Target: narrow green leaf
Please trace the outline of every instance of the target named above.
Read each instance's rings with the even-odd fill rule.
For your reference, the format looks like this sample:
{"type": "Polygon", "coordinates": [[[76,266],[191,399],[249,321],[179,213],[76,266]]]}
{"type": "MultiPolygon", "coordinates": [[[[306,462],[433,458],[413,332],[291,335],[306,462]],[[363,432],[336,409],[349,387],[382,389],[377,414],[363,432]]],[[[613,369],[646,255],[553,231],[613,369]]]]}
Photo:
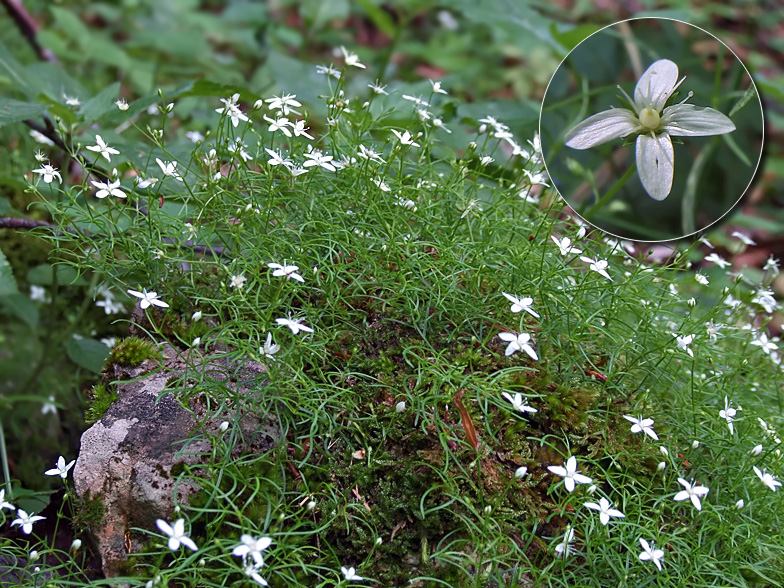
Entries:
{"type": "Polygon", "coordinates": [[[381,7],[376,5],[370,0],[357,0],[357,2],[365,12],[368,17],[378,29],[386,35],[391,38],[395,36],[396,30],[397,27],[392,19],[381,7]]]}
{"type": "Polygon", "coordinates": [[[751,101],[752,98],[756,96],[756,91],[754,86],[751,84],[744,94],[732,108],[728,115],[731,118],[751,101]]]}
{"type": "Polygon", "coordinates": [[[752,164],[747,155],[737,144],[729,132],[720,136],[737,157],[747,166],[751,166],[752,164]]]}
{"type": "Polygon", "coordinates": [[[0,251],[0,296],[17,293],[18,291],[18,287],[9,262],[1,250],[0,251]]]}

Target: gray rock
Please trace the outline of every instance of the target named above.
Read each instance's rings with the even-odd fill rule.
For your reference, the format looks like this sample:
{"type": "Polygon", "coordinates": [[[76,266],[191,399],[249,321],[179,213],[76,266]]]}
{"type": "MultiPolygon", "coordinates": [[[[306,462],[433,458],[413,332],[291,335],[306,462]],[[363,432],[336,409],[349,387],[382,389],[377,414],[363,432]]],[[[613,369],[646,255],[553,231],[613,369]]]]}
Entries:
{"type": "Polygon", "coordinates": [[[183,353],[166,344],[162,349],[162,361],[147,360],[135,368],[114,364],[112,368],[118,398],[102,418],[82,435],[80,452],[73,471],[76,494],[84,501],[100,501],[104,513],[101,521],[88,520],[89,529],[102,560],[102,568],[107,577],[121,575],[128,555],[139,550],[146,536],[138,537],[131,533],[132,526],[158,531],[154,521],[159,518],[170,522],[179,517],[173,516],[175,503],[187,504],[190,497],[200,489],[195,476],[179,477],[170,473],[175,465],[180,473],[183,464],[191,466],[209,462],[213,438],[226,434],[219,431],[221,421],[229,421],[237,440],[232,450],[233,455],[266,452],[279,442],[280,432],[273,416],[254,412],[254,400],[264,394],[266,367],[254,361],[232,362],[223,354],[201,355],[196,349],[183,353]],[[209,399],[206,392],[194,390],[195,378],[210,383],[209,399]],[[184,407],[180,399],[188,397],[188,409],[184,407]]]}

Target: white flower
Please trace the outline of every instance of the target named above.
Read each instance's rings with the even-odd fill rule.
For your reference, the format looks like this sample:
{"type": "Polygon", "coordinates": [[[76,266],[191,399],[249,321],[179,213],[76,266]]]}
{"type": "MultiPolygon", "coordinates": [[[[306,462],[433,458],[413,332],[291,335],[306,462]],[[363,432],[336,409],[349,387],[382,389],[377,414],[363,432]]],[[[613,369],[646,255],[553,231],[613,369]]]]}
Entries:
{"type": "Polygon", "coordinates": [[[696,273],[694,277],[695,281],[699,283],[704,286],[708,286],[709,285],[709,281],[707,277],[700,273],[696,273]]]}
{"type": "Polygon", "coordinates": [[[750,452],[752,456],[759,456],[763,450],[763,446],[762,444],[758,444],[750,452]]]}
{"type": "Polygon", "coordinates": [[[204,141],[205,138],[203,134],[198,131],[193,130],[185,133],[185,136],[194,143],[198,143],[204,141]]]}
{"type": "Polygon", "coordinates": [[[325,75],[330,76],[336,79],[341,79],[341,72],[337,70],[330,63],[330,66],[316,65],[316,72],[325,75]]]}
{"type": "Polygon", "coordinates": [[[268,586],[267,581],[257,572],[261,566],[249,563],[243,567],[244,574],[249,577],[262,586],[268,586]]]}
{"type": "Polygon", "coordinates": [[[225,107],[217,109],[214,111],[220,114],[224,114],[231,119],[232,125],[236,128],[240,120],[249,122],[247,116],[243,114],[238,105],[237,102],[240,96],[240,93],[235,93],[228,99],[220,99],[220,101],[224,103],[225,107]]]}
{"type": "Polygon", "coordinates": [[[407,131],[401,134],[401,133],[394,129],[391,129],[392,133],[394,133],[398,138],[403,145],[409,145],[415,147],[421,147],[418,143],[414,142],[411,134],[407,131]]]}
{"type": "Polygon", "coordinates": [[[396,413],[401,413],[405,411],[406,407],[406,403],[405,401],[401,401],[396,404],[395,409],[396,413]]]}
{"type": "Polygon", "coordinates": [[[241,543],[233,549],[232,554],[238,557],[252,557],[257,568],[263,566],[263,558],[262,551],[266,550],[272,543],[271,537],[261,537],[256,539],[249,535],[243,534],[240,538],[241,543]]]}
{"type": "Polygon", "coordinates": [[[523,169],[524,174],[528,177],[529,183],[532,185],[538,185],[549,186],[546,180],[550,178],[543,172],[539,171],[532,174],[529,170],[523,169]]]}
{"type": "Polygon", "coordinates": [[[263,347],[259,348],[259,354],[270,359],[274,359],[273,355],[280,350],[280,344],[273,344],[272,338],[272,334],[268,333],[266,340],[263,347]]]}
{"type": "Polygon", "coordinates": [[[770,354],[771,351],[778,349],[777,345],[771,341],[769,341],[766,333],[760,333],[756,339],[751,342],[752,345],[759,346],[765,354],[770,354]]]}
{"type": "Polygon", "coordinates": [[[344,568],[346,567],[341,567],[341,571],[347,581],[360,581],[364,579],[357,575],[354,567],[344,568]]]}
{"type": "Polygon", "coordinates": [[[537,318],[541,316],[530,307],[534,300],[530,297],[518,298],[509,294],[502,292],[503,295],[512,303],[511,312],[516,313],[523,311],[527,312],[537,318]]]}
{"type": "Polygon", "coordinates": [[[619,510],[611,508],[611,503],[603,496],[598,504],[593,502],[585,503],[584,506],[594,510],[600,511],[600,520],[603,526],[607,525],[611,516],[613,517],[624,518],[625,515],[619,510]]]}
{"type": "Polygon", "coordinates": [[[718,255],[714,252],[704,257],[704,261],[711,262],[717,265],[723,269],[725,269],[731,265],[731,263],[727,261],[718,255]]]}
{"type": "Polygon", "coordinates": [[[745,502],[742,498],[735,503],[736,508],[738,509],[742,509],[745,505],[745,502]]]}
{"type": "Polygon", "coordinates": [[[566,237],[560,240],[555,236],[551,234],[551,238],[556,244],[559,248],[561,255],[564,256],[571,254],[579,255],[583,251],[572,246],[572,242],[570,238],[566,237]]]}
{"type": "Polygon", "coordinates": [[[763,483],[774,492],[776,491],[776,487],[782,485],[782,483],[778,481],[769,473],[761,471],[755,466],[753,466],[753,469],[756,474],[763,483]]]}
{"type": "Polygon", "coordinates": [[[96,181],[91,181],[92,185],[99,189],[95,195],[97,198],[102,199],[109,195],[119,198],[126,198],[127,196],[120,188],[120,179],[105,183],[96,181]]]}
{"type": "Polygon", "coordinates": [[[510,402],[511,402],[514,408],[524,413],[529,412],[534,413],[538,410],[525,404],[522,397],[521,393],[516,393],[513,398],[512,395],[507,392],[503,392],[502,395],[510,402]]]}
{"type": "Polygon", "coordinates": [[[49,300],[46,289],[40,286],[34,285],[30,285],[30,299],[34,301],[44,302],[48,302],[49,300]]]}
{"type": "Polygon", "coordinates": [[[181,518],[175,522],[173,527],[167,522],[161,519],[156,520],[157,527],[165,534],[169,537],[168,542],[169,549],[173,551],[177,550],[181,544],[194,551],[198,550],[196,544],[189,538],[185,532],[185,520],[181,518]]]}
{"type": "Polygon", "coordinates": [[[654,420],[649,418],[645,419],[641,418],[637,418],[627,415],[623,415],[623,418],[633,423],[631,430],[632,433],[636,433],[643,432],[655,440],[659,439],[652,427],[654,420]]]}
{"type": "Polygon", "coordinates": [[[246,283],[247,279],[245,276],[240,274],[241,275],[231,275],[230,280],[229,286],[233,288],[242,289],[246,283]]]}
{"type": "Polygon", "coordinates": [[[528,343],[530,339],[530,335],[523,333],[518,334],[508,333],[501,333],[497,336],[503,340],[509,342],[504,354],[508,356],[518,351],[523,350],[534,360],[538,360],[538,357],[535,351],[528,343]]]}
{"type": "Polygon", "coordinates": [[[124,111],[128,110],[129,106],[127,102],[124,98],[120,98],[114,103],[117,107],[119,110],[124,111]]]}
{"type": "Polygon", "coordinates": [[[375,161],[379,163],[386,163],[379,154],[372,149],[367,149],[364,145],[360,144],[359,149],[357,156],[363,159],[375,161]]]}
{"type": "Polygon", "coordinates": [[[0,489],[0,509],[6,508],[7,509],[11,510],[15,510],[15,507],[10,503],[5,500],[5,489],[0,489]]]}
{"type": "Polygon", "coordinates": [[[584,120],[568,131],[565,136],[565,145],[575,149],[587,149],[620,138],[636,134],[636,158],[638,175],[646,192],[656,200],[664,200],[671,192],[674,169],[674,152],[671,136],[708,136],[728,133],[735,130],[735,126],[727,116],[711,108],[694,106],[682,102],[665,108],[665,104],[685,78],[678,81],[678,66],[670,60],[663,59],[655,62],[647,69],[637,83],[633,99],[621,90],[634,110],[615,108],[596,114],[584,120]]]}
{"type": "Polygon", "coordinates": [[[71,97],[65,94],[63,94],[63,98],[67,106],[76,107],[80,106],[82,104],[81,103],[78,97],[71,97]]]}
{"type": "Polygon", "coordinates": [[[376,80],[378,81],[368,84],[368,86],[374,93],[378,95],[382,94],[384,95],[388,95],[388,93],[385,89],[387,85],[380,85],[380,81],[376,80]]]}
{"type": "Polygon", "coordinates": [[[771,254],[767,260],[766,260],[765,264],[762,269],[765,271],[771,270],[774,275],[778,275],[780,271],[780,261],[771,254]]]}
{"type": "Polygon", "coordinates": [[[54,178],[58,178],[57,179],[60,184],[62,182],[62,178],[58,170],[49,164],[45,164],[40,168],[32,171],[43,176],[43,181],[48,184],[52,182],[54,178]]]}
{"type": "Polygon", "coordinates": [[[45,475],[49,476],[58,475],[64,479],[68,476],[68,472],[75,463],[75,460],[73,460],[66,465],[64,457],[60,456],[56,463],[56,467],[45,472],[45,475]]]}
{"type": "Polygon", "coordinates": [[[303,163],[303,167],[306,168],[313,166],[318,166],[330,171],[336,171],[336,167],[332,162],[334,156],[328,155],[324,155],[321,151],[316,149],[309,153],[305,153],[304,157],[308,160],[303,163]]]}
{"type": "Polygon", "coordinates": [[[709,488],[695,484],[693,485],[684,479],[678,477],[678,481],[685,489],[677,493],[673,498],[676,501],[682,501],[688,499],[690,499],[692,503],[697,510],[701,510],[700,496],[704,496],[709,492],[709,488]]]}
{"type": "Polygon", "coordinates": [[[662,570],[661,559],[663,558],[664,554],[663,550],[659,549],[655,549],[655,545],[649,545],[645,539],[641,538],[639,540],[644,552],[639,554],[639,559],[642,561],[652,561],[660,572],[662,570]]]}
{"type": "Polygon", "coordinates": [[[268,160],[268,164],[274,166],[280,165],[287,166],[291,165],[291,161],[287,159],[284,159],[280,153],[267,148],[264,149],[272,158],[268,160]]]}
{"type": "Polygon", "coordinates": [[[564,536],[561,542],[555,546],[555,553],[557,557],[564,557],[574,552],[574,548],[570,545],[574,537],[574,530],[572,526],[568,525],[565,530],[564,536]]]}
{"type": "Polygon", "coordinates": [[[179,181],[184,181],[183,179],[176,170],[177,162],[162,161],[158,158],[156,158],[156,161],[165,176],[169,176],[174,178],[179,181]]]}
{"type": "Polygon", "coordinates": [[[359,62],[359,56],[346,50],[345,47],[341,46],[340,49],[344,57],[346,67],[347,66],[351,66],[363,69],[367,67],[359,62]]]}
{"type": "Polygon", "coordinates": [[[100,135],[96,135],[95,139],[97,144],[93,146],[88,146],[85,148],[94,152],[98,153],[104,157],[107,161],[111,161],[110,155],[117,155],[121,152],[111,147],[110,147],[105,143],[100,135]]]}
{"type": "Polygon", "coordinates": [[[309,127],[304,126],[306,124],[304,120],[300,120],[295,122],[292,126],[293,133],[295,137],[299,136],[303,136],[311,140],[314,140],[314,137],[308,133],[309,127]]]}
{"type": "Polygon", "coordinates": [[[137,189],[145,189],[150,186],[154,185],[159,181],[158,178],[151,177],[145,180],[138,181],[138,177],[134,179],[137,183],[137,189]]]}
{"type": "Polygon", "coordinates": [[[446,90],[445,90],[441,87],[441,83],[442,82],[438,81],[429,80],[432,87],[432,89],[433,93],[444,94],[444,95],[448,94],[446,90]]]}
{"type": "Polygon", "coordinates": [[[719,417],[725,419],[728,425],[731,434],[735,433],[734,432],[734,427],[733,422],[735,415],[736,417],[737,410],[731,406],[731,402],[729,401],[727,396],[725,396],[725,408],[719,412],[719,417]]]}
{"type": "Polygon", "coordinates": [[[693,341],[695,336],[693,334],[686,336],[680,336],[674,333],[673,334],[676,338],[676,342],[679,349],[686,351],[690,357],[694,357],[693,351],[689,347],[693,341]]]}
{"type": "Polygon", "coordinates": [[[760,289],[755,293],[755,297],[750,301],[761,306],[767,311],[765,312],[771,313],[780,308],[780,306],[775,299],[773,290],[760,289]]]}
{"type": "Polygon", "coordinates": [[[291,112],[297,114],[301,114],[290,107],[300,107],[301,103],[296,100],[296,94],[289,95],[284,93],[282,96],[275,96],[265,100],[268,104],[268,109],[273,110],[280,110],[285,117],[291,112]]]}
{"type": "Polygon", "coordinates": [[[128,289],[127,292],[132,295],[141,299],[140,306],[143,310],[152,305],[158,306],[163,308],[167,308],[170,306],[159,299],[157,293],[154,291],[147,292],[144,288],[141,292],[128,289]]]}
{"type": "Polygon", "coordinates": [[[573,492],[576,483],[587,484],[591,483],[592,479],[584,475],[577,472],[577,462],[575,456],[570,456],[566,463],[566,467],[558,466],[548,466],[548,470],[554,474],[565,478],[564,484],[568,492],[573,492]]]}
{"type": "Polygon", "coordinates": [[[57,408],[55,404],[55,399],[53,395],[49,395],[48,401],[43,403],[41,410],[41,414],[45,415],[49,413],[56,414],[57,412],[57,408]]]}
{"type": "Polygon", "coordinates": [[[746,235],[738,231],[734,231],[730,236],[735,237],[741,241],[748,246],[755,246],[756,242],[751,239],[746,235]]]}
{"type": "Polygon", "coordinates": [[[288,137],[292,137],[292,133],[287,127],[292,126],[288,118],[284,117],[278,118],[274,120],[264,115],[263,119],[269,123],[268,131],[273,132],[279,131],[288,137]]]}
{"type": "Polygon", "coordinates": [[[32,531],[32,527],[35,522],[46,519],[45,517],[36,515],[28,515],[23,509],[17,509],[17,518],[11,524],[12,526],[17,525],[21,526],[24,533],[29,535],[32,531]]]}
{"type": "Polygon", "coordinates": [[[302,323],[300,319],[293,319],[289,317],[287,318],[277,318],[275,322],[279,325],[286,326],[291,329],[292,333],[296,336],[300,331],[307,332],[313,332],[313,328],[309,327],[302,323]]]}
{"type": "Polygon", "coordinates": [[[515,471],[515,478],[520,479],[522,479],[527,474],[528,470],[528,468],[524,466],[520,466],[522,467],[518,467],[515,471]]]}
{"type": "Polygon", "coordinates": [[[580,258],[584,263],[589,263],[589,269],[598,273],[604,277],[612,281],[612,279],[606,270],[610,264],[605,260],[589,258],[590,257],[581,256],[580,258]]]}

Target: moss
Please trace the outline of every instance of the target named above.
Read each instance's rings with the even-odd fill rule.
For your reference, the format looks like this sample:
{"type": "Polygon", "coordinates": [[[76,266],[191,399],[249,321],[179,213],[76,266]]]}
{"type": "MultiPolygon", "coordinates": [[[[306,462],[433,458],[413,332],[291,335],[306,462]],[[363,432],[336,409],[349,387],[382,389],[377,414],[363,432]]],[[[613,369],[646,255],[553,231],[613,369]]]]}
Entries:
{"type": "Polygon", "coordinates": [[[89,491],[86,494],[77,500],[76,513],[73,519],[73,525],[77,535],[87,532],[96,528],[102,524],[105,513],[105,506],[100,496],[91,497],[89,491]]]}
{"type": "Polygon", "coordinates": [[[120,341],[112,350],[109,357],[109,361],[113,363],[117,363],[129,366],[137,366],[147,359],[157,359],[161,356],[158,348],[151,342],[135,336],[131,336],[120,341]]]}
{"type": "Polygon", "coordinates": [[[114,401],[118,398],[118,394],[108,385],[103,383],[98,383],[92,388],[88,394],[89,400],[89,404],[85,412],[84,418],[87,425],[91,425],[98,421],[106,412],[114,401]]]}

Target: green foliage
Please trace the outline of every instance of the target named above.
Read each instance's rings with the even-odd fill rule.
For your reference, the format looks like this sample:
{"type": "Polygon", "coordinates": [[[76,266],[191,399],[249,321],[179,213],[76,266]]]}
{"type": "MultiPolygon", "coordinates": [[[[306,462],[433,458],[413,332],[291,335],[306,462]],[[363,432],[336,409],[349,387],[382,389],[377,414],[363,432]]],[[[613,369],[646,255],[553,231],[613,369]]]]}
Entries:
{"type": "Polygon", "coordinates": [[[102,418],[113,402],[118,398],[118,394],[113,390],[111,386],[103,383],[97,383],[90,391],[88,395],[89,402],[84,417],[86,425],[92,425],[102,418]]]}
{"type": "Polygon", "coordinates": [[[131,336],[123,339],[116,344],[109,354],[108,359],[109,363],[114,363],[121,364],[126,366],[135,367],[148,359],[156,360],[160,358],[160,352],[157,346],[153,342],[141,338],[137,336],[131,336]]]}

